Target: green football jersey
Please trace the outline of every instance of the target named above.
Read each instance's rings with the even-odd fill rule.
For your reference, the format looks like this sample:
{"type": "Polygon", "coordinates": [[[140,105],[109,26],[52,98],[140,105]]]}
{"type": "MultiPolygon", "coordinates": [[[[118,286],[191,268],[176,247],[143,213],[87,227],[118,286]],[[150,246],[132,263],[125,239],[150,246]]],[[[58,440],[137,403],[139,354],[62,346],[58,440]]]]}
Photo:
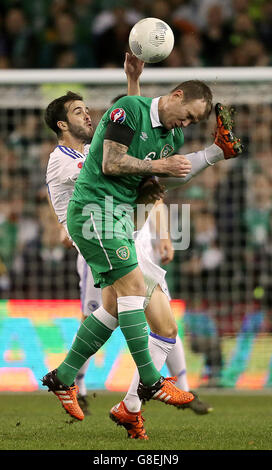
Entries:
{"type": "Polygon", "coordinates": [[[105,201],[105,196],[112,196],[114,206],[121,204],[128,204],[135,208],[138,195],[138,188],[144,176],[140,175],[114,176],[103,174],[102,168],[104,136],[109,122],[115,122],[121,125],[126,125],[134,131],[134,135],[126,154],[142,160],[146,159],[155,160],[168,157],[178,152],[184,141],[183,131],[179,128],[168,130],[161,126],[158,120],[158,98],[153,99],[139,96],[127,96],[118,100],[103,116],[94,134],[88,155],[78,178],[72,198],[72,200],[84,205],[92,202],[104,207],[105,201]]]}

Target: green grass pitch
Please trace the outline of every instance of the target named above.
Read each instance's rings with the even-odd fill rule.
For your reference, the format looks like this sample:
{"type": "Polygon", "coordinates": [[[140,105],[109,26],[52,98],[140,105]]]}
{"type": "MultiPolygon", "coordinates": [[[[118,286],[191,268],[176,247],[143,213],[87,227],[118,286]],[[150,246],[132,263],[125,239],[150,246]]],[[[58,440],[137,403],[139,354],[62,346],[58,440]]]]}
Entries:
{"type": "Polygon", "coordinates": [[[119,401],[123,394],[98,391],[95,395],[90,392],[90,403],[92,415],[87,417],[81,422],[74,421],[65,413],[56,397],[52,393],[42,392],[23,394],[0,393],[0,450],[134,450],[138,451],[149,450],[272,450],[272,418],[271,395],[267,393],[227,393],[221,390],[217,393],[200,394],[203,401],[207,401],[214,407],[214,411],[208,415],[202,416],[197,416],[190,410],[180,411],[159,402],[150,401],[144,407],[144,413],[146,429],[149,437],[149,441],[130,440],[126,436],[126,431],[122,426],[118,426],[109,419],[109,409],[119,401]]]}

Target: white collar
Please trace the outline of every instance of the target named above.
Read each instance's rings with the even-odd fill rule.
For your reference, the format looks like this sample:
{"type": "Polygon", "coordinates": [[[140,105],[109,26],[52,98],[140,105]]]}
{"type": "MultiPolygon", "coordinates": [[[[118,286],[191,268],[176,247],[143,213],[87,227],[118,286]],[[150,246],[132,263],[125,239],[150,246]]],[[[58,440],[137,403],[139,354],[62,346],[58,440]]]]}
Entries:
{"type": "Polygon", "coordinates": [[[163,124],[160,122],[159,117],[158,109],[158,105],[160,98],[161,97],[157,97],[153,99],[152,100],[150,110],[150,117],[153,129],[155,127],[163,127],[163,124]]]}

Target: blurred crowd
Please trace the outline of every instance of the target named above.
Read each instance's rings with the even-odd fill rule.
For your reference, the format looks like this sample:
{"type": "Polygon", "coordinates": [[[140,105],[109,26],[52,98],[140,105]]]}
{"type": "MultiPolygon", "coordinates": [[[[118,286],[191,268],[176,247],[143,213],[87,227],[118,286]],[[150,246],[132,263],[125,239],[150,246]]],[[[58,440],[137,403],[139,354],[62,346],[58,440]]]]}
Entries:
{"type": "Polygon", "coordinates": [[[0,13],[0,68],[65,68],[122,67],[124,54],[128,47],[128,36],[133,25],[139,20],[145,17],[156,17],[165,21],[172,27],[175,37],[175,46],[168,59],[158,65],[165,67],[239,66],[264,66],[271,65],[272,57],[272,0],[157,0],[153,2],[146,0],[36,0],[32,2],[25,0],[1,0],[0,13]]]}

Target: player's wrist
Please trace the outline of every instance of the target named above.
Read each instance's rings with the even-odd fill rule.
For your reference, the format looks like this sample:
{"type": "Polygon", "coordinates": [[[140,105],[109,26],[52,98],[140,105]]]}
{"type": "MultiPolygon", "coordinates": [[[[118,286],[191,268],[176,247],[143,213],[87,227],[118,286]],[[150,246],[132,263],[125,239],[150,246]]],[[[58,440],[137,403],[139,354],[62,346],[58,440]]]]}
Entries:
{"type": "Polygon", "coordinates": [[[128,95],[139,95],[140,93],[140,88],[139,81],[138,79],[134,79],[130,77],[128,77],[128,95]]]}
{"type": "Polygon", "coordinates": [[[156,174],[160,175],[167,174],[166,161],[166,159],[161,159],[159,160],[151,161],[152,174],[156,174]]]}

